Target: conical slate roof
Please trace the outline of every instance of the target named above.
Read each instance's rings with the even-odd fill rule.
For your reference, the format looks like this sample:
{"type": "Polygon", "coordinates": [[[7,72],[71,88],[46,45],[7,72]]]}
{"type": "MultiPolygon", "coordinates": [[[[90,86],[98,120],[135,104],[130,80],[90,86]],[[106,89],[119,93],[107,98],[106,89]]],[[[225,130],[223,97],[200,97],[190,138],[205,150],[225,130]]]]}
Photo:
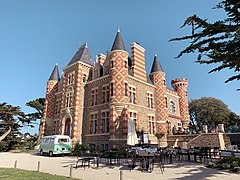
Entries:
{"type": "Polygon", "coordinates": [[[58,81],[60,80],[59,70],[58,69],[58,65],[56,64],[49,78],[49,80],[53,80],[58,81]]]}
{"type": "Polygon", "coordinates": [[[126,48],[121,35],[120,32],[121,31],[118,31],[115,38],[111,51],[118,50],[122,50],[126,51],[126,48]]]}
{"type": "Polygon", "coordinates": [[[94,64],[93,59],[92,61],[91,55],[89,51],[86,43],[84,43],[78,50],[75,54],[71,60],[68,64],[67,66],[68,66],[76,62],[80,61],[93,66],[94,64]]]}
{"type": "Polygon", "coordinates": [[[157,57],[157,55],[155,55],[153,63],[151,70],[151,73],[162,71],[163,72],[162,66],[161,65],[157,57]]]}

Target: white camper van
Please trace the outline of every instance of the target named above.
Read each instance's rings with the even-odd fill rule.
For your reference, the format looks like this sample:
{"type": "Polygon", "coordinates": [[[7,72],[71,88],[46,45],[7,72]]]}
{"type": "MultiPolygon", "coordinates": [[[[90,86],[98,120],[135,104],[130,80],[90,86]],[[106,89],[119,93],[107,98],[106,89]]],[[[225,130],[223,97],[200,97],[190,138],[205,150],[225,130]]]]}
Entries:
{"type": "Polygon", "coordinates": [[[50,136],[45,136],[42,141],[39,148],[40,154],[41,155],[48,154],[49,156],[58,155],[70,154],[71,152],[71,140],[69,136],[63,135],[54,135],[50,136]]]}

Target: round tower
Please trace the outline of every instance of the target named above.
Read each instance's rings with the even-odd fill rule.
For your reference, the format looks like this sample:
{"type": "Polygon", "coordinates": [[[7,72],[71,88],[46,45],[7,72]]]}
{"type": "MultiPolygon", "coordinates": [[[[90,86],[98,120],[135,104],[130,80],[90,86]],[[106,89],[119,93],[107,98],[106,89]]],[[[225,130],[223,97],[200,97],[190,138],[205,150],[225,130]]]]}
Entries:
{"type": "Polygon", "coordinates": [[[187,92],[188,80],[184,78],[178,78],[176,79],[171,81],[172,86],[176,92],[177,92],[179,97],[180,97],[179,102],[180,112],[182,124],[183,129],[184,128],[189,126],[190,119],[188,105],[188,99],[187,92]]]}
{"type": "Polygon", "coordinates": [[[155,55],[151,71],[150,76],[150,77],[152,81],[155,86],[155,103],[156,113],[157,127],[156,132],[163,132],[166,134],[165,135],[161,140],[161,146],[167,146],[167,141],[166,137],[168,130],[167,117],[168,119],[168,110],[166,106],[166,101],[165,96],[167,88],[166,89],[165,80],[165,73],[162,68],[156,55],[155,55]]]}
{"type": "Polygon", "coordinates": [[[116,36],[110,53],[109,66],[110,86],[110,101],[111,105],[114,105],[117,115],[120,115],[126,103],[128,103],[128,96],[127,98],[128,92],[128,85],[127,81],[128,73],[128,53],[127,53],[125,45],[121,36],[120,32],[118,31],[116,36]]]}
{"type": "Polygon", "coordinates": [[[41,138],[46,135],[50,135],[52,134],[52,130],[54,118],[55,105],[56,101],[55,93],[57,92],[58,88],[58,83],[60,79],[58,68],[58,65],[56,64],[53,70],[47,83],[46,98],[46,100],[44,106],[43,117],[42,124],[40,128],[40,134],[41,138]]]}
{"type": "Polygon", "coordinates": [[[125,141],[121,141],[121,139],[125,138],[127,135],[127,130],[124,130],[127,123],[125,119],[124,118],[126,115],[124,109],[128,103],[128,84],[127,80],[128,74],[128,53],[127,53],[125,45],[121,36],[120,32],[118,31],[115,38],[111,51],[109,54],[109,72],[110,106],[110,138],[109,145],[111,148],[118,147],[125,143],[125,141]],[[119,139],[118,141],[114,140],[110,140],[113,139],[119,139]]]}

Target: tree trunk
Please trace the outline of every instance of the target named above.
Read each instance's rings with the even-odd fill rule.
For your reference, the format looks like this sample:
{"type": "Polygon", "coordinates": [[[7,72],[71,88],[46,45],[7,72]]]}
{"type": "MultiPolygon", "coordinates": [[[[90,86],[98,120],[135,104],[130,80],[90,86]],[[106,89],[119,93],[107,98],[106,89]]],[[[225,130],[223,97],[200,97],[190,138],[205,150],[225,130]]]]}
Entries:
{"type": "Polygon", "coordinates": [[[1,136],[0,137],[0,143],[11,131],[11,126],[8,131],[1,136]]]}

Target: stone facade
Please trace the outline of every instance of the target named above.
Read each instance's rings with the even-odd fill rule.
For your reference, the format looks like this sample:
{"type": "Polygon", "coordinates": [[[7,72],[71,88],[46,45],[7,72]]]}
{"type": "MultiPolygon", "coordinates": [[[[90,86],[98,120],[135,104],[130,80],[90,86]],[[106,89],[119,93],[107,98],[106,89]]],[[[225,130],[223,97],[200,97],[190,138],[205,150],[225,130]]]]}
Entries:
{"type": "Polygon", "coordinates": [[[98,150],[106,150],[112,148],[118,148],[122,149],[126,148],[126,144],[128,129],[128,121],[131,117],[135,122],[137,132],[143,131],[149,133],[149,142],[153,144],[157,144],[157,140],[154,134],[161,131],[165,132],[165,137],[161,141],[162,145],[167,145],[167,135],[171,135],[173,127],[182,128],[188,128],[189,119],[188,106],[188,100],[186,90],[188,83],[186,79],[177,79],[172,82],[173,90],[166,87],[165,74],[162,70],[156,55],[150,75],[147,74],[145,68],[145,49],[136,43],[132,43],[131,48],[131,56],[127,52],[120,33],[118,31],[111,51],[105,55],[101,54],[97,55],[95,64],[92,60],[86,44],[80,47],[70,62],[63,70],[63,74],[61,78],[52,78],[48,82],[46,96],[46,102],[44,112],[43,125],[41,135],[65,134],[70,136],[74,143],[80,142],[98,150]]]}

